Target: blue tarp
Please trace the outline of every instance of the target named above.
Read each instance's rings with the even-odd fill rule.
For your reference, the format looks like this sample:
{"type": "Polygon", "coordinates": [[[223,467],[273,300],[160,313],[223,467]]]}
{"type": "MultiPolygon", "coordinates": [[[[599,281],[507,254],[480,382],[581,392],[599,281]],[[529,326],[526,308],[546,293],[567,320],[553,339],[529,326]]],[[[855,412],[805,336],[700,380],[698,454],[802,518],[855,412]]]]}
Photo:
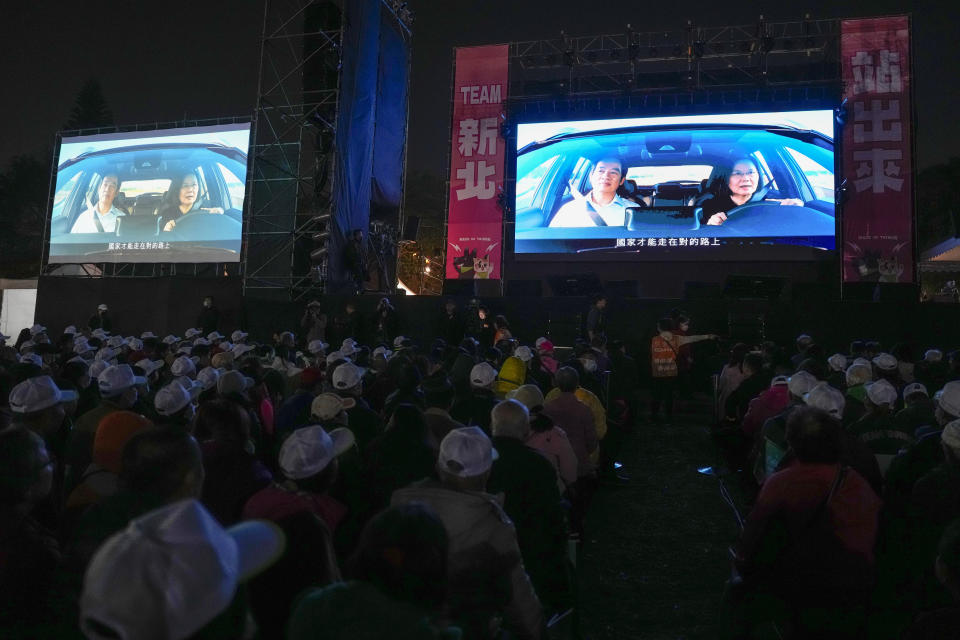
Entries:
{"type": "Polygon", "coordinates": [[[351,229],[362,229],[366,235],[370,212],[375,120],[379,62],[380,0],[352,0],[345,4],[346,14],[342,45],[343,49],[336,142],[333,227],[330,240],[328,277],[333,291],[349,288],[350,277],[343,263],[343,250],[351,229]]]}
{"type": "Polygon", "coordinates": [[[375,209],[393,217],[389,222],[396,224],[402,197],[402,180],[408,101],[409,47],[404,35],[399,30],[394,17],[384,10],[381,14],[379,75],[377,98],[373,166],[372,203],[375,209]]]}

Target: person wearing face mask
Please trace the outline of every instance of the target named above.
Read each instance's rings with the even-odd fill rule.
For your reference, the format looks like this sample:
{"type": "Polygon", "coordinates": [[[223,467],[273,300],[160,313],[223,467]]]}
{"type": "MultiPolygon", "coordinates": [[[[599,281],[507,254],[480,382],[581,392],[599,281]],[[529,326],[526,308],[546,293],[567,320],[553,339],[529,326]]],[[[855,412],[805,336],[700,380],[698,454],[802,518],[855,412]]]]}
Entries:
{"type": "Polygon", "coordinates": [[[657,326],[658,333],[651,339],[651,363],[652,369],[651,392],[651,420],[656,423],[660,421],[660,408],[664,406],[668,425],[673,420],[673,403],[679,372],[678,361],[680,354],[680,346],[705,340],[713,340],[717,338],[715,334],[683,336],[674,333],[675,325],[673,320],[668,317],[660,320],[657,326]]]}
{"type": "Polygon", "coordinates": [[[219,310],[215,306],[213,296],[206,296],[203,300],[202,307],[199,313],[195,324],[202,329],[202,333],[205,335],[218,331],[220,320],[219,310]]]}

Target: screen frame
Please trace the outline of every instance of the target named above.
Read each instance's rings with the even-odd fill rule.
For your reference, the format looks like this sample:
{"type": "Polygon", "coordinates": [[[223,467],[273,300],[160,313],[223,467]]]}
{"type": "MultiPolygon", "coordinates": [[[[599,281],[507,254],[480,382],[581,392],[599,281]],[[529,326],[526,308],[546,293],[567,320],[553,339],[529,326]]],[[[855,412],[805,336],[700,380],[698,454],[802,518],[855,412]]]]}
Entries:
{"type": "MultiPolygon", "coordinates": [[[[504,220],[504,235],[509,260],[513,262],[601,263],[606,262],[662,262],[691,261],[695,262],[782,263],[833,261],[839,253],[841,246],[843,191],[844,178],[842,174],[841,149],[843,122],[838,118],[839,102],[831,99],[822,103],[799,106],[782,104],[754,105],[750,108],[737,110],[703,109],[690,112],[654,113],[637,110],[633,113],[601,111],[595,118],[587,118],[584,111],[570,113],[564,118],[558,110],[550,117],[530,117],[527,109],[522,109],[526,117],[515,118],[508,128],[509,136],[506,142],[506,161],[505,199],[510,205],[504,220]],[[729,117],[800,112],[832,112],[834,195],[834,248],[830,249],[786,243],[773,247],[750,238],[733,238],[728,245],[692,253],[688,248],[658,247],[646,247],[641,251],[618,251],[613,249],[579,252],[517,252],[516,209],[515,208],[519,149],[518,136],[520,126],[531,124],[564,124],[574,122],[606,122],[629,119],[669,119],[693,116],[702,118],[729,117]]],[[[786,236],[783,238],[803,238],[800,236],[786,236]]]]}
{"type": "MultiPolygon", "coordinates": [[[[242,116],[169,123],[155,123],[95,129],[57,131],[52,154],[48,199],[44,215],[44,226],[40,274],[78,275],[68,265],[100,265],[100,275],[106,274],[106,266],[112,266],[114,271],[124,265],[161,265],[165,264],[196,265],[242,265],[246,259],[248,214],[251,205],[256,121],[248,116],[242,116]],[[172,136],[232,132],[246,132],[246,149],[240,149],[246,156],[242,206],[239,215],[239,234],[237,251],[229,254],[196,246],[190,259],[178,259],[168,250],[143,250],[119,255],[114,259],[106,259],[99,255],[91,255],[90,261],[75,255],[51,260],[52,217],[61,163],[69,160],[61,160],[64,145],[94,141],[135,140],[140,144],[155,138],[157,144],[172,136]],[[211,251],[211,259],[198,261],[196,252],[211,251]]],[[[232,239],[224,242],[236,243],[232,239]]]]}

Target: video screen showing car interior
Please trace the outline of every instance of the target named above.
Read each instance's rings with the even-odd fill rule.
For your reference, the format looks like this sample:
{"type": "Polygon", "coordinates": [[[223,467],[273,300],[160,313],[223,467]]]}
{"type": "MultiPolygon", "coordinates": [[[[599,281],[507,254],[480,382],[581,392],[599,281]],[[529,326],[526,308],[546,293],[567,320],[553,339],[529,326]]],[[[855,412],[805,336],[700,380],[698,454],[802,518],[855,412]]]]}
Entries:
{"type": "Polygon", "coordinates": [[[49,263],[158,262],[182,263],[239,262],[250,133],[250,122],[233,124],[62,138],[50,218],[49,263]]]}
{"type": "Polygon", "coordinates": [[[604,253],[651,254],[666,257],[787,259],[835,249],[835,183],[833,110],[686,116],[520,124],[517,130],[514,251],[518,254],[587,254],[604,253]]]}

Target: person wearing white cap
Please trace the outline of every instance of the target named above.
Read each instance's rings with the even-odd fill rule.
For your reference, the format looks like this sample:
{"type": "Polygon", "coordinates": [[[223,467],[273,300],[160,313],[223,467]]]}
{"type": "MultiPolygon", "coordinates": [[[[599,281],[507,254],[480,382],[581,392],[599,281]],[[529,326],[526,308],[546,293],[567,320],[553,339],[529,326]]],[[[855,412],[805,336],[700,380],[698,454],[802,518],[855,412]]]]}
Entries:
{"type": "Polygon", "coordinates": [[[164,360],[151,360],[147,357],[136,362],[135,366],[139,368],[148,382],[155,386],[160,377],[160,373],[165,365],[164,360]]]}
{"type": "Polygon", "coordinates": [[[243,343],[234,345],[232,349],[227,351],[233,355],[235,361],[239,361],[247,354],[251,352],[255,351],[255,347],[243,343]]]}
{"type": "Polygon", "coordinates": [[[332,393],[323,393],[316,396],[311,403],[310,408],[310,413],[312,418],[319,423],[325,426],[335,425],[344,426],[348,425],[347,411],[355,406],[355,401],[351,398],[344,398],[332,393]]]}
{"type": "Polygon", "coordinates": [[[348,426],[355,435],[361,451],[365,450],[372,440],[383,431],[383,423],[378,414],[373,410],[362,396],[363,390],[363,380],[366,370],[349,361],[336,367],[330,377],[330,385],[334,393],[342,398],[351,400],[354,405],[347,409],[348,426]]]}
{"type": "MultiPolygon", "coordinates": [[[[475,585],[496,584],[499,579],[510,584],[510,599],[500,611],[489,611],[490,617],[502,616],[504,629],[518,637],[539,638],[543,622],[542,607],[525,570],[514,526],[494,496],[485,491],[493,463],[498,455],[490,440],[480,428],[473,426],[451,431],[441,442],[436,468],[440,480],[426,479],[395,491],[391,500],[392,505],[425,503],[434,509],[446,528],[450,541],[448,570],[454,581],[450,590],[466,587],[456,583],[459,576],[468,577],[475,585]],[[481,547],[489,557],[482,558],[477,555],[481,547]],[[477,575],[485,569],[490,575],[477,575]]],[[[489,628],[489,621],[477,620],[478,627],[489,628]]],[[[476,593],[477,598],[488,599],[493,593],[476,593]]],[[[460,611],[452,611],[456,620],[460,611]]]]}
{"type": "Polygon", "coordinates": [[[357,342],[352,338],[347,338],[342,341],[341,346],[339,350],[345,357],[352,357],[359,352],[359,346],[357,342]]]}
{"type": "Polygon", "coordinates": [[[882,473],[886,473],[892,459],[900,450],[906,448],[914,442],[913,433],[901,430],[894,419],[894,411],[898,401],[898,392],[885,378],[866,384],[866,414],[848,428],[850,432],[864,442],[876,456],[882,473]]]}
{"type": "Polygon", "coordinates": [[[185,355],[181,355],[175,359],[171,365],[171,373],[175,376],[185,376],[193,378],[196,374],[196,363],[192,358],[185,355]]]}
{"type": "Polygon", "coordinates": [[[87,569],[80,601],[80,627],[86,637],[92,639],[123,638],[162,638],[175,639],[197,637],[216,620],[219,637],[246,638],[247,606],[234,600],[239,586],[275,562],[281,555],[285,546],[284,534],[276,525],[262,521],[247,521],[226,529],[196,500],[185,500],[160,508],[132,521],[124,530],[107,540],[97,552],[87,569]],[[222,615],[233,609],[232,616],[222,615]]]}
{"type": "Polygon", "coordinates": [[[497,371],[487,362],[482,362],[473,366],[470,370],[468,379],[470,387],[469,395],[461,396],[456,400],[450,413],[453,418],[464,424],[472,424],[479,425],[485,432],[489,432],[490,426],[490,412],[497,403],[493,387],[497,377],[497,371]]]}
{"type": "Polygon", "coordinates": [[[245,342],[249,335],[248,333],[238,329],[231,333],[230,340],[235,344],[239,344],[245,342]]]}
{"type": "Polygon", "coordinates": [[[44,326],[37,323],[30,327],[29,331],[32,339],[36,341],[38,337],[42,335],[46,335],[47,328],[44,326]]]}
{"type": "Polygon", "coordinates": [[[286,481],[263,488],[253,495],[245,504],[242,515],[244,519],[265,519],[277,521],[300,512],[306,512],[314,514],[322,519],[332,534],[346,514],[346,507],[327,493],[336,480],[338,472],[338,457],[355,446],[355,437],[349,429],[342,427],[328,431],[318,424],[295,429],[282,445],[279,454],[279,467],[286,481]]]}
{"type": "Polygon", "coordinates": [[[217,387],[217,385],[220,375],[220,371],[212,365],[204,368],[197,373],[197,381],[201,383],[204,391],[208,391],[217,387]]]}
{"type": "Polygon", "coordinates": [[[138,386],[147,383],[143,376],[136,376],[129,365],[110,365],[96,376],[102,402],[82,415],[77,420],[69,441],[66,457],[66,463],[69,470],[66,487],[67,492],[73,489],[80,476],[87,468],[91,462],[94,438],[100,422],[106,416],[116,411],[132,409],[139,399],[138,386]]]}
{"type": "Polygon", "coordinates": [[[196,415],[196,401],[203,389],[202,384],[186,379],[178,379],[171,382],[159,389],[154,397],[154,406],[158,416],[157,425],[178,426],[189,429],[196,415]],[[189,383],[189,388],[184,386],[184,383],[189,383]]]}
{"type": "Polygon", "coordinates": [[[236,370],[223,372],[217,382],[217,389],[219,394],[226,397],[235,396],[246,397],[246,392],[255,385],[255,381],[236,370]]]}
{"type": "Polygon", "coordinates": [[[43,375],[30,378],[14,386],[10,391],[9,402],[12,415],[11,427],[22,426],[35,432],[46,442],[48,447],[52,446],[65,417],[63,404],[75,401],[78,397],[77,392],[70,390],[61,390],[49,375],[43,375]]]}
{"type": "Polygon", "coordinates": [[[176,345],[180,340],[176,335],[169,334],[162,339],[162,343],[170,347],[176,345]]]}
{"type": "Polygon", "coordinates": [[[936,416],[936,406],[930,396],[926,386],[919,382],[913,382],[904,387],[902,395],[904,407],[896,414],[895,419],[900,430],[914,434],[917,438],[919,429],[932,428],[937,425],[936,416]]]}
{"type": "Polygon", "coordinates": [[[846,403],[844,424],[848,425],[862,417],[866,412],[865,406],[867,394],[865,385],[873,380],[873,370],[870,362],[862,359],[857,359],[848,367],[845,375],[846,381],[846,403]]]}
{"type": "Polygon", "coordinates": [[[186,340],[191,340],[195,338],[203,335],[203,331],[197,328],[192,327],[185,330],[184,336],[186,340]]]}

